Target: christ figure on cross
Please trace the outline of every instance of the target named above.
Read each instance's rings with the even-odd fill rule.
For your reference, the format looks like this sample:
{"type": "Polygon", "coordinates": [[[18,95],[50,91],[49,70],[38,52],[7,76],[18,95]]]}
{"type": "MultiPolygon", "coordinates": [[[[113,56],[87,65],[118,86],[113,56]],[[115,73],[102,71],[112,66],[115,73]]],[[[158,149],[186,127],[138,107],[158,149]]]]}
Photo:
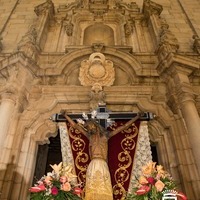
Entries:
{"type": "Polygon", "coordinates": [[[86,136],[89,140],[89,150],[91,161],[87,169],[86,175],[85,196],[84,200],[113,200],[113,195],[110,174],[109,169],[107,164],[108,142],[109,138],[126,129],[130,127],[136,120],[140,118],[141,114],[137,114],[134,118],[128,121],[128,122],[114,130],[109,132],[103,127],[94,119],[89,119],[82,125],[74,121],[65,113],[63,114],[72,127],[76,129],[86,136]]]}

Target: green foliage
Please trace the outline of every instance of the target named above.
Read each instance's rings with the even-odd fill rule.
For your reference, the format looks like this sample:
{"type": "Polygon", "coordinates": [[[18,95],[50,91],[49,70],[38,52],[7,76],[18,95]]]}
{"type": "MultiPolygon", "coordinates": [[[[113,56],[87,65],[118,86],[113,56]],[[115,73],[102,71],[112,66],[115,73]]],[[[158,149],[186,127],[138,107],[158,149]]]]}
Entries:
{"type": "Polygon", "coordinates": [[[50,194],[46,195],[46,192],[42,192],[32,193],[30,195],[30,200],[81,200],[81,198],[79,196],[75,194],[71,191],[66,192],[61,190],[60,190],[57,195],[54,195],[50,194]]]}

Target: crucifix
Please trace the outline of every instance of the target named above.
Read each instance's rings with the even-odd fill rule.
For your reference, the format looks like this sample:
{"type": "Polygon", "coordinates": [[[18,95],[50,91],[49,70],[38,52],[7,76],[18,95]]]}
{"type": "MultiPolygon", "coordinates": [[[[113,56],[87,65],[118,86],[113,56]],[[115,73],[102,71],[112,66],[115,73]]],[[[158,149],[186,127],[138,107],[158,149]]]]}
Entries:
{"type": "MultiPolygon", "coordinates": [[[[89,143],[88,143],[90,162],[88,163],[87,170],[84,170],[85,175],[86,179],[85,190],[85,199],[87,200],[91,199],[96,200],[101,198],[108,200],[113,200],[113,191],[111,182],[111,178],[110,174],[114,174],[110,170],[108,166],[110,157],[108,151],[109,139],[113,136],[128,128],[138,119],[141,121],[148,121],[153,119],[153,114],[148,112],[137,114],[139,113],[127,112],[122,113],[118,112],[111,112],[107,109],[105,104],[100,104],[96,110],[95,115],[95,121],[94,118],[93,112],[87,114],[88,119],[83,124],[83,126],[73,120],[84,118],[84,114],[73,114],[67,113],[54,114],[51,119],[55,122],[64,122],[68,121],[72,127],[76,129],[88,139],[89,143]],[[122,120],[124,119],[128,121],[124,124],[111,131],[110,130],[108,135],[106,129],[117,119],[122,120]],[[94,186],[101,183],[104,187],[101,191],[97,192],[94,186]],[[104,127],[104,129],[101,128],[104,127]]],[[[132,163],[130,153],[135,146],[131,135],[134,139],[134,134],[127,136],[125,135],[126,145],[127,148],[131,145],[130,151],[128,149],[125,151],[122,147],[117,154],[116,148],[116,144],[111,145],[114,149],[115,154],[125,155],[130,155],[126,157],[126,159],[130,159],[132,163]]],[[[75,160],[81,160],[82,151],[78,152],[80,153],[75,154],[75,160]]],[[[124,163],[123,168],[124,171],[128,171],[129,165],[125,164],[124,163]]],[[[111,167],[112,171],[115,170],[116,174],[122,168],[117,168],[111,167]]],[[[79,143],[81,142],[79,137],[76,138],[79,143]]],[[[114,181],[113,183],[114,187],[118,184],[114,181]]],[[[74,141],[71,143],[74,144],[74,141]]],[[[119,146],[124,144],[120,144],[119,146]]]]}
{"type": "MultiPolygon", "coordinates": [[[[133,118],[137,116],[137,113],[131,112],[111,112],[106,108],[106,104],[99,104],[97,111],[96,119],[101,126],[105,128],[107,128],[109,124],[109,122],[111,122],[118,119],[126,119],[128,120],[133,118]]],[[[53,115],[52,114],[51,120],[54,122],[66,122],[66,118],[60,113],[58,113],[53,115]]],[[[154,114],[149,112],[144,112],[140,118],[140,121],[148,121],[153,119],[154,118],[154,114]]],[[[83,118],[82,113],[78,114],[68,114],[69,117],[74,120],[81,118],[83,118]]],[[[91,117],[92,113],[88,113],[90,114],[87,114],[90,119],[91,117]]]]}

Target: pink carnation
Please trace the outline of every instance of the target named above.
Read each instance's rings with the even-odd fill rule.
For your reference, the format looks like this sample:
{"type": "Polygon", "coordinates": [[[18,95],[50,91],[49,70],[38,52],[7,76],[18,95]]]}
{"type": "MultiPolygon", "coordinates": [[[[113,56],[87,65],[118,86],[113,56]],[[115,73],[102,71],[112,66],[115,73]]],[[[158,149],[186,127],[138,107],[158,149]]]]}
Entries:
{"type": "Polygon", "coordinates": [[[51,192],[52,195],[57,195],[58,193],[58,188],[56,187],[52,187],[51,192]]]}
{"type": "Polygon", "coordinates": [[[150,183],[152,185],[156,184],[155,183],[155,179],[152,177],[148,177],[147,179],[148,183],[150,183]]]}

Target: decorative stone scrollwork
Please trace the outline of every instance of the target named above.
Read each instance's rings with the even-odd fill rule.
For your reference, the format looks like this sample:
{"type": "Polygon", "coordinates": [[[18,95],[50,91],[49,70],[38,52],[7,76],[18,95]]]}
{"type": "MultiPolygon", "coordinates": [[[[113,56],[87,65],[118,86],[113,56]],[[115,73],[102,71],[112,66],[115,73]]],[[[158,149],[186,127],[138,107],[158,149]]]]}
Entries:
{"type": "Polygon", "coordinates": [[[169,26],[164,19],[162,19],[161,30],[160,38],[160,42],[161,46],[163,44],[169,44],[171,46],[171,50],[172,52],[176,52],[179,47],[178,41],[174,35],[173,35],[169,29],[169,26]]]}
{"type": "Polygon", "coordinates": [[[42,13],[46,13],[46,11],[49,11],[50,14],[54,14],[55,10],[54,12],[54,5],[52,1],[50,0],[46,0],[46,2],[37,6],[36,6],[34,10],[37,16],[41,15],[42,13]]]}
{"type": "Polygon", "coordinates": [[[89,60],[83,60],[81,63],[81,65],[79,75],[79,79],[81,83],[81,85],[86,86],[92,86],[96,83],[98,83],[102,86],[110,86],[113,84],[115,76],[113,65],[113,62],[109,60],[106,60],[104,55],[100,53],[94,53],[90,55],[89,60]]]}
{"type": "Polygon", "coordinates": [[[18,42],[17,48],[19,51],[23,51],[26,56],[34,60],[36,60],[38,55],[38,51],[40,50],[38,45],[37,44],[37,36],[38,36],[36,28],[33,24],[29,29],[27,33],[23,36],[19,43],[18,42]]]}
{"type": "Polygon", "coordinates": [[[90,108],[93,110],[97,109],[98,105],[100,104],[104,104],[105,102],[105,93],[102,88],[102,87],[99,83],[95,83],[92,87],[90,94],[90,108]]]}
{"type": "Polygon", "coordinates": [[[37,37],[37,33],[36,28],[34,25],[31,25],[29,28],[28,32],[24,35],[18,44],[18,48],[19,48],[25,44],[29,42],[33,43],[31,44],[36,44],[37,37]]]}
{"type": "Polygon", "coordinates": [[[160,59],[162,60],[163,59],[171,52],[176,53],[179,48],[179,44],[177,39],[174,35],[169,29],[169,26],[163,18],[161,21],[161,27],[160,38],[158,50],[159,58],[160,59]]]}
{"type": "Polygon", "coordinates": [[[130,36],[133,32],[133,23],[128,20],[127,21],[125,25],[124,24],[125,35],[126,37],[130,36]]]}
{"type": "Polygon", "coordinates": [[[105,45],[103,44],[105,43],[93,43],[92,45],[94,53],[95,52],[99,52],[103,51],[105,45]]]}
{"type": "Polygon", "coordinates": [[[194,51],[198,53],[199,55],[200,53],[200,39],[198,35],[194,35],[193,37],[194,41],[193,46],[194,51]]]}
{"type": "Polygon", "coordinates": [[[68,36],[72,36],[73,32],[73,28],[74,26],[71,21],[63,21],[63,25],[65,29],[65,31],[68,36]]]}
{"type": "Polygon", "coordinates": [[[160,5],[156,3],[151,1],[152,0],[145,0],[144,3],[144,12],[146,16],[149,16],[153,14],[158,15],[160,15],[163,9],[164,8],[160,5]]]}
{"type": "Polygon", "coordinates": [[[116,6],[117,8],[127,10],[129,12],[138,12],[139,10],[138,5],[134,2],[129,3],[131,4],[127,3],[126,3],[120,0],[116,0],[116,6]]]}

